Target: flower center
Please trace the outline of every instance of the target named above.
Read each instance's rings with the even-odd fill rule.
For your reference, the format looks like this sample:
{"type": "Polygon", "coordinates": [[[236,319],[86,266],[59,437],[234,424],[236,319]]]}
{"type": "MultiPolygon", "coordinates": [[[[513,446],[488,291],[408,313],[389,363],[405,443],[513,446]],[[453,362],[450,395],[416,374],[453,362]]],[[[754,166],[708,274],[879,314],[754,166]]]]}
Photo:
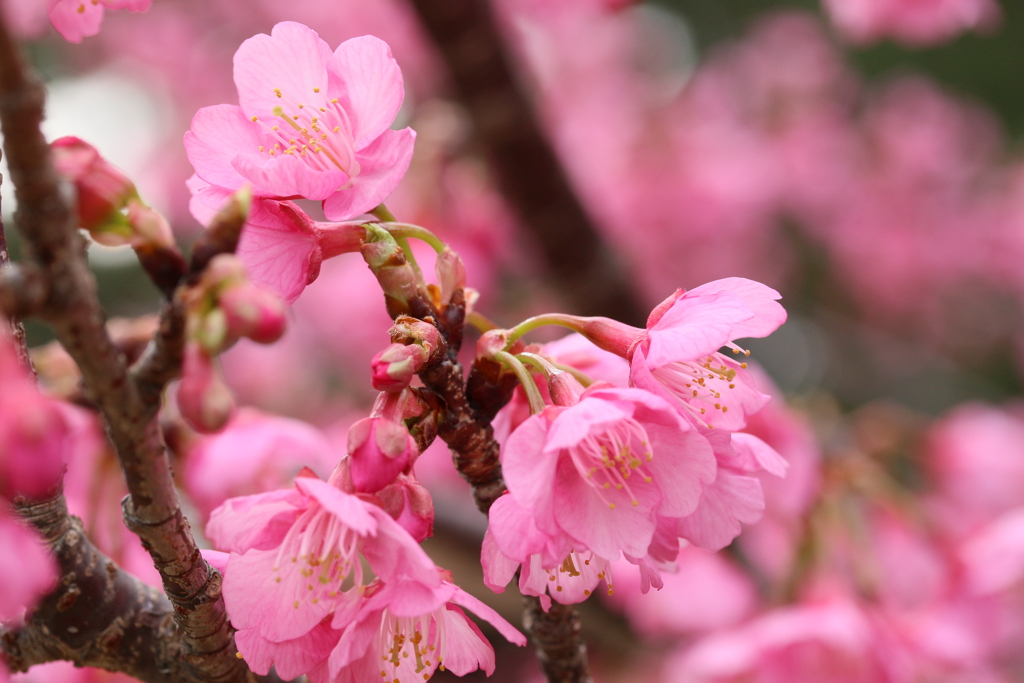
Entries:
{"type": "Polygon", "coordinates": [[[313,88],[314,95],[310,103],[298,101],[283,93],[281,88],[274,88],[273,92],[280,101],[272,110],[273,117],[269,122],[252,115],[251,120],[260,125],[269,136],[265,144],[259,146],[259,151],[274,156],[285,154],[298,156],[309,166],[315,170],[342,170],[352,177],[359,175],[360,167],[355,154],[352,123],[347,113],[336,97],[329,100],[320,93],[320,88],[313,88]]]}
{"type": "Polygon", "coordinates": [[[616,504],[611,498],[620,498],[624,493],[635,507],[640,503],[632,490],[629,480],[634,473],[641,477],[646,484],[653,480],[643,463],[654,460],[646,431],[634,418],[625,418],[609,425],[602,433],[588,435],[568,450],[573,463],[580,474],[610,508],[615,510],[616,504]]]}
{"type": "MultiPolygon", "coordinates": [[[[689,411],[708,428],[713,428],[713,423],[708,415],[708,410],[719,411],[723,414],[729,412],[730,392],[736,388],[735,378],[739,371],[747,368],[747,362],[737,363],[717,351],[697,361],[672,363],[655,369],[652,374],[689,411]]],[[[734,353],[749,356],[750,352],[730,343],[734,353]]]]}
{"type": "Polygon", "coordinates": [[[312,503],[289,530],[281,544],[274,565],[275,582],[280,583],[283,575],[287,578],[286,584],[291,587],[294,608],[298,609],[301,603],[307,601],[316,604],[323,600],[335,601],[343,590],[343,584],[354,573],[353,589],[363,590],[363,571],[358,552],[360,537],[337,516],[326,511],[318,503],[312,503]]]}
{"type": "Polygon", "coordinates": [[[378,637],[378,650],[381,654],[382,667],[380,674],[382,681],[393,683],[402,683],[403,676],[417,680],[428,680],[436,668],[445,669],[442,663],[445,642],[444,619],[437,611],[415,617],[395,617],[386,609],[382,616],[382,622],[378,637]]]}
{"type": "MultiPolygon", "coordinates": [[[[548,581],[553,585],[555,592],[560,593],[573,582],[580,582],[584,585],[595,585],[603,579],[606,583],[608,595],[613,595],[610,563],[603,559],[596,556],[590,551],[579,552],[572,550],[562,563],[553,569],[544,570],[548,577],[548,581]]],[[[591,596],[591,590],[586,587],[583,591],[584,596],[591,596]]]]}

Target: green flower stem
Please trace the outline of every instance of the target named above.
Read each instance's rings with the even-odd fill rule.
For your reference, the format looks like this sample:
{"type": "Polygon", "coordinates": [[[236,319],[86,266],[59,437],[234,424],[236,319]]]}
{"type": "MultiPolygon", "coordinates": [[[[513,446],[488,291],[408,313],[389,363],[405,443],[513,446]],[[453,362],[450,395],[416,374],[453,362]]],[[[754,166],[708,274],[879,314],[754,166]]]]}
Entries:
{"type": "Polygon", "coordinates": [[[495,359],[509,367],[516,375],[524,389],[528,399],[531,410],[531,414],[538,414],[543,411],[546,405],[532,376],[523,363],[515,356],[505,351],[499,351],[494,356],[495,359]]]}
{"type": "MultiPolygon", "coordinates": [[[[419,265],[413,253],[407,237],[398,235],[393,235],[397,244],[400,246],[408,262],[412,268],[419,284],[425,286],[425,282],[419,265]]],[[[370,211],[370,213],[383,223],[396,223],[397,219],[383,203],[370,211]]]]}
{"type": "Polygon", "coordinates": [[[540,315],[529,318],[508,330],[507,343],[506,348],[510,348],[514,342],[527,333],[546,325],[556,325],[568,328],[576,332],[582,332],[582,319],[575,316],[564,314],[553,313],[540,315]]]}
{"type": "Polygon", "coordinates": [[[475,311],[471,311],[466,314],[466,322],[482,333],[497,329],[499,329],[499,326],[481,313],[475,311]]]}
{"type": "Polygon", "coordinates": [[[428,230],[418,225],[404,223],[393,221],[388,221],[381,224],[385,229],[397,239],[404,238],[411,238],[418,239],[426,243],[430,246],[439,254],[443,252],[447,245],[438,237],[428,230]]]}

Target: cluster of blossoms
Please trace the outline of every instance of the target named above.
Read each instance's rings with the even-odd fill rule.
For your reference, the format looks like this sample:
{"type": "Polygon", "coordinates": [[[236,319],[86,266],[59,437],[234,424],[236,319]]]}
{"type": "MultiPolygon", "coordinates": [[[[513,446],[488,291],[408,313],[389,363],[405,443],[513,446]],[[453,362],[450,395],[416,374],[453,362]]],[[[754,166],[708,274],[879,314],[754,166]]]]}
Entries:
{"type": "Polygon", "coordinates": [[[770,398],[759,391],[746,363],[727,356],[748,356],[735,339],[767,336],[786,319],[776,292],[756,282],[735,278],[677,292],[653,310],[644,330],[606,319],[558,315],[537,316],[508,331],[490,331],[481,340],[478,353],[516,366],[521,358],[546,376],[548,401],[543,398],[524,366],[519,368],[531,414],[524,417],[521,403],[508,406],[498,425],[509,433],[503,440],[501,461],[508,492],[492,506],[482,559],[488,584],[500,590],[521,564],[520,590],[567,604],[582,601],[603,579],[612,592],[611,563],[623,557],[640,568],[642,590],[662,586],[661,570],[674,571],[681,543],[718,551],[730,543],[745,525],[759,521],[765,507],[760,482],[751,474],[762,471],[784,476],[787,463],[761,439],[743,431],[748,417],[762,408],[770,398]],[[541,348],[523,347],[518,336],[541,324],[564,325],[583,335],[541,348]],[[574,367],[581,357],[592,367],[574,367]]]}
{"type": "MultiPolygon", "coordinates": [[[[426,679],[440,665],[460,674],[478,667],[491,671],[494,655],[456,604],[473,609],[516,644],[525,641],[496,614],[457,588],[417,545],[432,533],[433,503],[413,472],[419,452],[436,434],[435,416],[413,379],[445,356],[446,339],[435,321],[409,317],[418,296],[443,314],[454,301],[475,301],[465,292],[466,270],[452,249],[422,228],[396,222],[381,204],[408,167],[414,133],[388,129],[402,101],[402,78],[386,44],[369,36],[345,42],[333,52],[306,26],[285,22],[243,43],[234,58],[240,104],[205,108],[196,115],[184,144],[197,173],[190,182],[193,214],[203,222],[241,188],[251,188],[255,199],[237,251],[252,281],[292,303],[317,276],[324,258],[360,252],[384,292],[388,311],[397,318],[390,345],[373,358],[373,386],[381,392],[371,415],[348,428],[347,454],[325,482],[304,470],[290,488],[229,499],[210,513],[207,535],[229,558],[214,559],[225,571],[224,595],[240,653],[258,674],[274,666],[283,677],[305,673],[314,681],[426,679]],[[435,248],[438,284],[426,286],[404,240],[419,237],[435,248]],[[327,222],[313,221],[292,199],[321,200],[327,222]]],[[[742,429],[770,398],[757,387],[736,339],[767,336],[786,319],[777,291],[736,277],[675,294],[653,310],[645,330],[604,319],[553,314],[532,318],[509,330],[489,329],[479,341],[477,362],[494,364],[523,383],[519,394],[497,419],[507,493],[492,504],[482,558],[487,584],[500,592],[519,567],[522,592],[566,603],[583,601],[603,579],[611,589],[611,564],[623,557],[639,567],[644,589],[663,586],[661,571],[673,571],[682,544],[720,550],[764,511],[758,471],[784,475],[786,464],[770,446],[742,429]],[[574,365],[555,348],[524,346],[519,337],[544,323],[571,327],[609,376],[574,365]],[[525,363],[546,379],[543,393],[525,363]]]]}

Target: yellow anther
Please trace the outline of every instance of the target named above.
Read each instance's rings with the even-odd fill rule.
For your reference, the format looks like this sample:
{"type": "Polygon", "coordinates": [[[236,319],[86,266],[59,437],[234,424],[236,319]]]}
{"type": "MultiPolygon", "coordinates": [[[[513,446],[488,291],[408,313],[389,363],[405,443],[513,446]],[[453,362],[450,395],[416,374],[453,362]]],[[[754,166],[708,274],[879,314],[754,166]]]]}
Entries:
{"type": "Polygon", "coordinates": [[[251,121],[255,122],[258,121],[258,117],[254,115],[254,116],[251,117],[251,121]]]}
{"type": "Polygon", "coordinates": [[[320,92],[320,88],[318,87],[314,87],[313,90],[315,93],[319,93],[320,92]]]}

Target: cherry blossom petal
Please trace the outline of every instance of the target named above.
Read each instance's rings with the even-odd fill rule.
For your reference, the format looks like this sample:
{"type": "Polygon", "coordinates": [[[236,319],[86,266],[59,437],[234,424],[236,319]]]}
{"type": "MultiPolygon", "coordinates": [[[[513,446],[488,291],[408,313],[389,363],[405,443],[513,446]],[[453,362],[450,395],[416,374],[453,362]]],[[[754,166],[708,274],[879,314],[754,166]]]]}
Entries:
{"type": "Polygon", "coordinates": [[[350,178],[349,174],[339,169],[317,170],[312,168],[297,154],[282,154],[275,156],[262,155],[254,148],[253,153],[236,155],[231,161],[231,165],[241,177],[253,184],[255,194],[270,197],[299,197],[315,200],[326,199],[349,182],[350,178]]]}
{"type": "Polygon", "coordinates": [[[713,281],[688,291],[686,297],[711,294],[722,292],[728,292],[740,298],[754,314],[751,319],[733,324],[731,336],[733,340],[750,337],[765,337],[773,332],[787,320],[786,310],[776,301],[782,297],[777,291],[758,282],[743,278],[732,277],[713,281]]]}
{"type": "Polygon", "coordinates": [[[760,520],[764,511],[764,500],[760,482],[755,478],[736,474],[720,467],[718,475],[713,483],[706,488],[699,505],[693,514],[678,520],[677,531],[679,535],[705,550],[717,551],[728,545],[742,530],[741,524],[753,524],[760,520]]]}
{"type": "Polygon", "coordinates": [[[258,675],[268,675],[271,665],[275,668],[277,675],[285,680],[291,680],[309,671],[326,660],[340,637],[341,633],[333,629],[326,622],[322,622],[301,637],[281,642],[273,642],[263,637],[254,629],[240,629],[235,634],[236,646],[251,670],[258,675]]]}
{"type": "Polygon", "coordinates": [[[328,67],[332,77],[339,83],[341,90],[339,97],[351,117],[356,150],[362,150],[388,129],[398,113],[404,98],[404,86],[401,71],[392,55],[390,47],[377,37],[367,35],[345,41],[336,49],[328,67]]]}
{"type": "Polygon", "coordinates": [[[752,319],[753,313],[741,298],[729,292],[696,297],[683,295],[648,333],[649,343],[646,355],[649,363],[655,367],[682,360],[693,361],[715,352],[733,339],[733,328],[740,323],[752,319]]]}
{"type": "Polygon", "coordinates": [[[655,527],[652,511],[661,500],[662,496],[657,486],[640,481],[630,482],[632,492],[637,502],[635,506],[619,497],[620,503],[610,503],[603,499],[579,474],[567,458],[559,462],[556,485],[560,494],[554,499],[554,513],[560,527],[600,557],[610,560],[618,559],[621,551],[638,557],[645,554],[653,536],[655,527]]]}
{"type": "MultiPolygon", "coordinates": [[[[47,12],[50,20],[56,30],[69,42],[78,43],[85,37],[93,36],[99,33],[104,13],[104,6],[87,0],[57,0],[49,5],[47,12]]],[[[26,0],[15,0],[22,3],[26,0]]]]}
{"type": "MultiPolygon", "coordinates": [[[[379,205],[392,193],[407,171],[411,162],[416,134],[410,127],[395,131],[387,130],[365,148],[357,152],[356,157],[361,169],[359,174],[352,178],[351,186],[333,194],[324,201],[323,209],[326,219],[334,221],[346,220],[365,213],[379,205]]],[[[310,199],[318,198],[306,195],[310,199]]]]}
{"type": "Polygon", "coordinates": [[[333,601],[306,597],[318,594],[316,577],[303,575],[298,561],[291,557],[279,557],[279,550],[268,550],[252,550],[244,554],[232,554],[224,578],[224,595],[230,610],[230,617],[234,626],[241,629],[253,628],[263,637],[274,642],[281,642],[297,638],[307,633],[331,612],[333,601]]]}
{"type": "Polygon", "coordinates": [[[292,488],[265,493],[233,498],[226,501],[212,512],[205,530],[206,535],[221,551],[244,552],[252,548],[265,549],[277,547],[301,511],[302,501],[301,495],[292,488]]]}
{"type": "Polygon", "coordinates": [[[332,56],[330,48],[312,29],[295,22],[281,22],[274,26],[270,35],[259,34],[243,42],[234,56],[234,79],[239,95],[239,103],[247,118],[253,116],[269,119],[275,118],[272,110],[283,102],[304,103],[319,106],[326,101],[328,84],[327,65],[332,56]]]}
{"type": "Polygon", "coordinates": [[[183,135],[186,154],[198,177],[210,184],[232,190],[242,187],[247,181],[231,162],[238,154],[247,151],[256,154],[262,141],[258,129],[245,116],[241,108],[235,105],[222,104],[199,109],[193,117],[190,130],[183,135]]]}

